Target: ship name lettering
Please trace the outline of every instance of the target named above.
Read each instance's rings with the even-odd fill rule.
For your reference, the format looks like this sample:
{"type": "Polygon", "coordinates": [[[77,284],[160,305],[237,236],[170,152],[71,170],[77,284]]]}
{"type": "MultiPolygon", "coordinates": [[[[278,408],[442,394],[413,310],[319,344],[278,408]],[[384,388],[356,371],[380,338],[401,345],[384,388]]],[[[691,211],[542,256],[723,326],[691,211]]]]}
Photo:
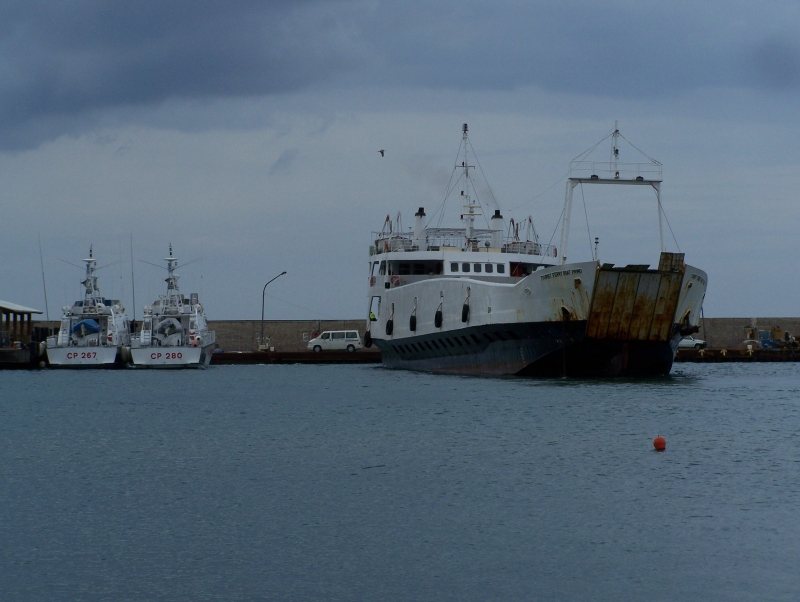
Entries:
{"type": "Polygon", "coordinates": [[[697,281],[704,285],[706,284],[706,283],[705,279],[696,274],[692,273],[691,278],[692,279],[697,281]]]}
{"type": "Polygon", "coordinates": [[[548,274],[545,274],[540,277],[542,281],[552,278],[563,276],[567,276],[573,274],[581,274],[583,269],[577,268],[575,269],[552,272],[548,274]]]}

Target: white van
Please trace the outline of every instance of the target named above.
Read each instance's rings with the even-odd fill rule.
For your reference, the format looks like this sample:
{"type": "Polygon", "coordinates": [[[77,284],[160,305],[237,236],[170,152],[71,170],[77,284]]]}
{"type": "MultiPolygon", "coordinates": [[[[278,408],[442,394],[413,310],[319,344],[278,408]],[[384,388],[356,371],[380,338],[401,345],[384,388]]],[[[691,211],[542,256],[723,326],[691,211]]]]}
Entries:
{"type": "Polygon", "coordinates": [[[362,349],[362,343],[358,331],[343,331],[325,331],[308,343],[308,349],[316,352],[320,352],[324,350],[346,350],[349,352],[354,352],[358,349],[362,349]]]}

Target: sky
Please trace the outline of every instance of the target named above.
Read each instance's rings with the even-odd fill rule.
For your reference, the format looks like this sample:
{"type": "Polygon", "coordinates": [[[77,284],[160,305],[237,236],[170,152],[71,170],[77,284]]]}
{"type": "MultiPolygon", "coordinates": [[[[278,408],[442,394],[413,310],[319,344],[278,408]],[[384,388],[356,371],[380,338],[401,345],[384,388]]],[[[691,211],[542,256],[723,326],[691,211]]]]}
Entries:
{"type": "MultiPolygon", "coordinates": [[[[478,186],[479,198],[518,221],[531,216],[542,241],[558,243],[569,161],[607,136],[617,121],[624,138],[663,164],[662,198],[669,250],[685,251],[687,262],[708,272],[706,317],[797,316],[800,287],[795,262],[800,253],[797,188],[800,93],[800,3],[789,2],[498,1],[421,2],[343,1],[86,1],[36,3],[0,1],[0,299],[41,309],[57,320],[62,307],[81,297],[82,263],[91,245],[100,265],[99,284],[104,296],[121,298],[132,315],[165,291],[165,271],[149,264],[164,262],[170,242],[185,267],[178,270],[182,292],[199,291],[210,319],[260,319],[264,283],[286,270],[266,288],[265,319],[359,318],[366,315],[368,251],[372,232],[400,211],[406,228],[420,205],[430,214],[441,203],[457,157],[464,122],[485,179],[478,186]]],[[[585,186],[574,191],[569,260],[588,260],[597,236],[601,262],[658,264],[658,220],[653,190],[636,187],[585,186]]],[[[443,225],[459,226],[460,203],[448,201],[443,225]]],[[[632,147],[621,145],[621,161],[647,161],[632,147]]],[[[608,140],[595,151],[607,161],[608,140]]]]}

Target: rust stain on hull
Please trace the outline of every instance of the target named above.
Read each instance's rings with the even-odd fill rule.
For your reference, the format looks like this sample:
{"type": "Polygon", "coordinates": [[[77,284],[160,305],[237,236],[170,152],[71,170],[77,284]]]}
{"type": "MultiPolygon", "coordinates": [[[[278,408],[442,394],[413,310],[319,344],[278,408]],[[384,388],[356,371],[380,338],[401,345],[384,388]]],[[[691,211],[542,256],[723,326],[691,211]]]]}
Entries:
{"type": "Polygon", "coordinates": [[[589,315],[586,336],[593,339],[604,340],[666,342],[672,338],[676,312],[685,268],[682,254],[663,253],[658,270],[650,270],[642,266],[629,266],[623,269],[605,265],[598,270],[594,296],[589,315]]]}

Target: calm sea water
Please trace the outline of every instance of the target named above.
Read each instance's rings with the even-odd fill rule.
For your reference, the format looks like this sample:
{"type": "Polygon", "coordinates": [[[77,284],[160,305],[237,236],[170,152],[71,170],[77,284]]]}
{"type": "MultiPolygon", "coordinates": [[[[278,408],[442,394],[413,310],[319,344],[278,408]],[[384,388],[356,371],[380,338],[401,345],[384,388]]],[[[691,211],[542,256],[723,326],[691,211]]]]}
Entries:
{"type": "Polygon", "coordinates": [[[120,371],[0,372],[0,600],[432,600],[800,600],[800,364],[716,365],[677,365],[670,378],[630,381],[482,379],[395,372],[369,366],[232,366],[192,372],[120,371]],[[667,452],[654,453],[651,440],[660,433],[667,439],[667,452]]]}

